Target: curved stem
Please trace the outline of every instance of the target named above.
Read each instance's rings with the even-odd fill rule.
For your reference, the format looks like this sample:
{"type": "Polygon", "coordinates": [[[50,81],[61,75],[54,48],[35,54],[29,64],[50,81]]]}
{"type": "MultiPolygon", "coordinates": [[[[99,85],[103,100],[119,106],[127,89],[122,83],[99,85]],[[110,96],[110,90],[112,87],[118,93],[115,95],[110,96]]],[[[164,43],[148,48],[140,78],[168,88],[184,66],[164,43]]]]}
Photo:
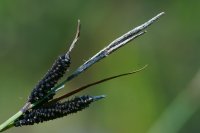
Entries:
{"type": "Polygon", "coordinates": [[[130,75],[141,71],[145,69],[148,65],[145,65],[145,66],[137,70],[130,72],[117,75],[105,78],[89,84],[83,86],[71,91],[71,92],[68,93],[59,97],[54,99],[46,104],[45,105],[47,106],[57,102],[58,101],[59,101],[72,95],[82,91],[90,87],[98,84],[103,83],[110,80],[118,78],[124,76],[130,75]]]}

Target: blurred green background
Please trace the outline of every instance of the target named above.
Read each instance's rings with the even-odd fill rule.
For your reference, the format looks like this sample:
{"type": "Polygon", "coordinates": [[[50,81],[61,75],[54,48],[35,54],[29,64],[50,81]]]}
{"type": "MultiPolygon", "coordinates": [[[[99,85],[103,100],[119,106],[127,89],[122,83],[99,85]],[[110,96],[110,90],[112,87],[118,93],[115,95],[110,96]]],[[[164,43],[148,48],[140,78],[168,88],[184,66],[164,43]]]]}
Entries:
{"type": "Polygon", "coordinates": [[[200,9],[200,1],[176,0],[172,1],[144,0],[126,0],[122,1],[112,0],[89,0],[85,1],[81,0],[52,0],[48,1],[40,0],[1,0],[0,3],[0,115],[0,122],[3,122],[20,109],[26,101],[30,92],[39,79],[43,76],[59,54],[67,50],[74,36],[76,30],[77,20],[80,19],[82,25],[80,41],[72,53],[72,65],[69,73],[71,73],[82,63],[116,38],[134,27],[141,24],[160,12],[165,11],[166,15],[148,29],[148,33],[130,43],[126,46],[102,61],[96,64],[67,85],[65,89],[58,93],[59,95],[77,87],[108,76],[130,71],[141,67],[146,64],[150,66],[145,70],[132,76],[125,77],[104,83],[91,88],[77,95],[87,94],[94,95],[106,94],[107,98],[91,105],[91,107],[74,115],[37,125],[10,129],[6,133],[22,133],[20,132],[39,133],[43,132],[54,133],[137,133],[200,133],[200,127],[199,125],[200,121],[199,99],[200,95],[200,80],[198,72],[200,64],[200,35],[200,19],[199,15],[200,9]]]}

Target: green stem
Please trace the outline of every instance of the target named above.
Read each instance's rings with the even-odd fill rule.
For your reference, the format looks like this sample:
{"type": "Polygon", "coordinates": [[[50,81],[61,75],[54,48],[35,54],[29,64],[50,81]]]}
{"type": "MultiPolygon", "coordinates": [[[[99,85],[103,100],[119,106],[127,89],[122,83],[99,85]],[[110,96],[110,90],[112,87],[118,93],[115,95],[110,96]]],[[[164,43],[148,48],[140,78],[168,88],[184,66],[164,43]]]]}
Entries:
{"type": "Polygon", "coordinates": [[[16,114],[11,117],[6,121],[4,123],[0,125],[0,132],[2,132],[12,127],[13,127],[13,121],[20,117],[23,113],[22,111],[18,111],[16,114]]]}

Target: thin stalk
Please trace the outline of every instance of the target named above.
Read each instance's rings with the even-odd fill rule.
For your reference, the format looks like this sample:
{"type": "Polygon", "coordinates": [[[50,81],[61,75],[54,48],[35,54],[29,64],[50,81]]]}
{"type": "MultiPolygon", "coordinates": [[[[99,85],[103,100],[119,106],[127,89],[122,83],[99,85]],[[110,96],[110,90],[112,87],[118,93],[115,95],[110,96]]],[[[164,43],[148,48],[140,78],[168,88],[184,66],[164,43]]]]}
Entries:
{"type": "Polygon", "coordinates": [[[148,65],[145,65],[145,66],[139,69],[134,71],[121,74],[117,75],[102,79],[92,83],[88,84],[85,85],[74,90],[73,90],[70,92],[66,94],[54,99],[46,104],[44,105],[46,106],[50,105],[66,98],[75,94],[88,88],[98,84],[103,83],[110,80],[125,76],[133,74],[141,71],[145,69],[148,65]]]}
{"type": "Polygon", "coordinates": [[[8,126],[11,125],[12,125],[13,121],[20,117],[23,113],[21,110],[19,111],[14,115],[11,117],[6,121],[2,124],[0,126],[0,132],[4,131],[12,127],[13,126],[8,126]]]}

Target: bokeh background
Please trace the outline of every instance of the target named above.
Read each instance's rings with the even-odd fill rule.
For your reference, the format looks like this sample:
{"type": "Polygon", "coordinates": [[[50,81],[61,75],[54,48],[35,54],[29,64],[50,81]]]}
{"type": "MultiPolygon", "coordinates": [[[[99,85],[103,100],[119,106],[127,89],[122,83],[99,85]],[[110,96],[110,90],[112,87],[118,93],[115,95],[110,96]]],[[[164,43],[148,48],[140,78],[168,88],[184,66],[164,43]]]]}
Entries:
{"type": "Polygon", "coordinates": [[[199,14],[200,10],[200,1],[176,0],[161,1],[155,0],[126,0],[122,1],[114,0],[89,0],[85,1],[81,0],[52,0],[48,1],[42,0],[0,0],[0,122],[3,122],[20,109],[26,101],[30,92],[39,79],[43,76],[59,54],[67,50],[74,36],[76,30],[77,20],[80,19],[82,25],[80,41],[72,53],[72,63],[71,68],[68,74],[72,72],[86,60],[112,41],[119,36],[136,26],[144,22],[164,10],[167,14],[149,28],[147,34],[135,40],[107,58],[96,64],[67,85],[58,95],[65,93],[70,90],[88,83],[113,75],[138,69],[146,64],[150,64],[147,69],[134,75],[113,80],[91,88],[76,95],[81,95],[85,94],[96,95],[107,94],[106,99],[97,102],[91,105],[91,107],[74,115],[37,125],[10,129],[6,133],[19,133],[23,132],[36,133],[41,133],[45,132],[52,133],[154,133],[200,133],[200,112],[199,108],[200,92],[200,78],[199,74],[200,58],[200,18],[199,14]]]}

